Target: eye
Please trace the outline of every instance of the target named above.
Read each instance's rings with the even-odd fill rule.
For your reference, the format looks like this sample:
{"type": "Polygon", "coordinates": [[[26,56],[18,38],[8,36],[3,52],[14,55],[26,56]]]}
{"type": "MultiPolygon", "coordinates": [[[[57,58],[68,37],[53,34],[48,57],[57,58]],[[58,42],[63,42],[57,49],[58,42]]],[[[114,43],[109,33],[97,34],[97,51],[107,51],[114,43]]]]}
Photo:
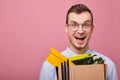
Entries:
{"type": "Polygon", "coordinates": [[[82,25],[84,28],[88,28],[91,24],[89,23],[85,23],[82,25]]]}
{"type": "Polygon", "coordinates": [[[74,23],[75,24],[71,24],[71,26],[78,26],[78,25],[74,23]]]}

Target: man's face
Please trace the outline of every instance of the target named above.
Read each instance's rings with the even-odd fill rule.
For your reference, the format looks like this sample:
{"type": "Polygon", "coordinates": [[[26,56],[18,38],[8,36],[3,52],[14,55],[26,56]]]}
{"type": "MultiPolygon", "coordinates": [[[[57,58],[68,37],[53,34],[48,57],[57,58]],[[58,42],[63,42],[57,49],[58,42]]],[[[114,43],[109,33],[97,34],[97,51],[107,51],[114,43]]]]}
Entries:
{"type": "Polygon", "coordinates": [[[91,16],[89,12],[83,12],[79,14],[73,12],[69,14],[68,17],[68,23],[65,28],[68,35],[70,42],[70,43],[69,47],[71,48],[78,49],[84,49],[84,48],[89,46],[89,40],[93,31],[94,26],[92,25],[92,21],[91,16]]]}

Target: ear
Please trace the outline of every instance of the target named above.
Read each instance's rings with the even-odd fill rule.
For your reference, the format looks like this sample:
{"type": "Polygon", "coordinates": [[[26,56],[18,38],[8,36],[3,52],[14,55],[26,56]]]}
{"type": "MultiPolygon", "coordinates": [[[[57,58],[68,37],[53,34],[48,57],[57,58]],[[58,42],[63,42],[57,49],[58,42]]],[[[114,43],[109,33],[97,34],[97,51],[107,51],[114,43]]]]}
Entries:
{"type": "Polygon", "coordinates": [[[65,28],[65,32],[68,33],[68,27],[66,23],[65,28]]]}
{"type": "Polygon", "coordinates": [[[92,34],[94,29],[94,24],[92,24],[91,29],[92,34]]]}

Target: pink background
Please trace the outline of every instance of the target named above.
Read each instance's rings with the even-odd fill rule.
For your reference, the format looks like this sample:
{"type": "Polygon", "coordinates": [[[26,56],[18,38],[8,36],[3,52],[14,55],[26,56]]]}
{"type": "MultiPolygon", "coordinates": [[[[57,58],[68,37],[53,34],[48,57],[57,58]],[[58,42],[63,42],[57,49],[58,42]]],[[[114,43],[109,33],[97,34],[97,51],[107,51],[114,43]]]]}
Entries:
{"type": "Polygon", "coordinates": [[[49,54],[49,50],[52,46],[53,47],[60,51],[65,50],[68,43],[68,41],[67,36],[64,29],[66,13],[69,7],[74,4],[77,3],[83,3],[87,5],[92,11],[94,15],[94,23],[95,27],[93,35],[90,41],[91,48],[101,52],[103,53],[112,59],[115,63],[118,71],[118,75],[120,75],[120,44],[120,13],[120,1],[118,0],[65,0],[0,0],[0,80],[38,80],[39,76],[40,69],[43,62],[49,54]]]}

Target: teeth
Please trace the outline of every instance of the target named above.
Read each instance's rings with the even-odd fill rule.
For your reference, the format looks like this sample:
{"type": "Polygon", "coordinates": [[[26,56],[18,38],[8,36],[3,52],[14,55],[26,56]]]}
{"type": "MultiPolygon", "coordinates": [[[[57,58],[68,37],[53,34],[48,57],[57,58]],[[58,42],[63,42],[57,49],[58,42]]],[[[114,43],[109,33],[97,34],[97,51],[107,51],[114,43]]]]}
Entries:
{"type": "Polygon", "coordinates": [[[84,37],[75,37],[78,38],[86,38],[84,37]]]}
{"type": "Polygon", "coordinates": [[[75,38],[78,39],[85,39],[83,38],[75,38]]]}
{"type": "Polygon", "coordinates": [[[76,39],[79,39],[84,40],[86,38],[84,37],[76,37],[76,39]]]}
{"type": "Polygon", "coordinates": [[[79,38],[85,38],[83,37],[76,37],[79,38]]]}

